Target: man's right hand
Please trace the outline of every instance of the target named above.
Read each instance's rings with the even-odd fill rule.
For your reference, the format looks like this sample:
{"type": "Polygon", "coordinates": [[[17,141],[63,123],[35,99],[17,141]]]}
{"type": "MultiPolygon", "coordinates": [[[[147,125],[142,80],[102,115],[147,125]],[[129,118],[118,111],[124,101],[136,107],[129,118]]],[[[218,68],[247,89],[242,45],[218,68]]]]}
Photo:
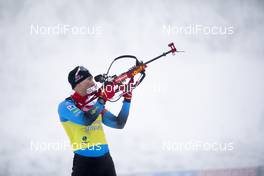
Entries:
{"type": "Polygon", "coordinates": [[[134,78],[131,78],[127,85],[126,84],[124,89],[126,90],[123,90],[123,94],[124,100],[125,100],[129,102],[131,101],[132,96],[132,92],[134,88],[133,86],[134,84],[134,78]]]}
{"type": "Polygon", "coordinates": [[[104,102],[104,103],[110,99],[114,97],[115,93],[115,91],[114,84],[112,83],[106,83],[104,87],[99,89],[99,98],[101,98],[104,102]]]}

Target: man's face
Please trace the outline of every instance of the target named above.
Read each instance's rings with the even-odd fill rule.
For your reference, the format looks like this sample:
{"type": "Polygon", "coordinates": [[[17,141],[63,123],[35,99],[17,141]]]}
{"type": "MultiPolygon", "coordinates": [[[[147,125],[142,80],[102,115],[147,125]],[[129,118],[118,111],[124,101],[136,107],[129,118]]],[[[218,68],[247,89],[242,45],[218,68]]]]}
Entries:
{"type": "Polygon", "coordinates": [[[74,90],[84,95],[85,93],[86,95],[89,91],[88,92],[89,88],[90,88],[94,86],[95,86],[95,84],[93,80],[93,77],[91,76],[87,78],[78,84],[76,86],[74,90]]]}
{"type": "Polygon", "coordinates": [[[95,84],[93,80],[93,76],[91,76],[87,78],[80,83],[81,87],[86,90],[87,89],[94,86],[95,84]]]}

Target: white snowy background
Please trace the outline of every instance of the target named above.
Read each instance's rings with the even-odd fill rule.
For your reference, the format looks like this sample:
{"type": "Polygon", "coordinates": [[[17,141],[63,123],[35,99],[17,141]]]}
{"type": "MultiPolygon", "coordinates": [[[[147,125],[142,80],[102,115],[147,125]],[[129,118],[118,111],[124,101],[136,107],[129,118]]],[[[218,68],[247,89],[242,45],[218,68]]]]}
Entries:
{"type": "MultiPolygon", "coordinates": [[[[73,155],[70,149],[63,150],[55,145],[67,143],[68,139],[59,121],[57,107],[62,100],[72,93],[67,80],[67,73],[77,65],[85,65],[94,75],[105,72],[112,59],[123,54],[132,54],[145,61],[154,57],[169,49],[167,44],[173,41],[178,48],[187,52],[168,56],[151,64],[147,69],[147,78],[134,92],[129,119],[124,130],[105,129],[111,152],[118,174],[152,173],[179,170],[194,170],[224,168],[252,167],[264,165],[264,82],[263,38],[264,24],[264,4],[262,0],[200,1],[160,0],[134,1],[114,0],[90,1],[80,0],[70,1],[56,0],[50,1],[16,0],[0,1],[0,90],[1,94],[0,129],[0,175],[10,176],[39,175],[70,175],[73,155]],[[177,151],[164,148],[164,143],[169,142],[174,143],[196,141],[225,144],[232,143],[234,149],[230,151],[177,151]],[[89,26],[91,31],[90,35],[37,34],[31,31],[31,26],[55,26],[59,24],[74,26],[89,26]],[[176,31],[168,32],[168,26],[176,28],[190,25],[232,27],[234,33],[217,35],[201,33],[184,34],[176,31]]],[[[121,106],[121,102],[106,106],[117,114],[121,106]]],[[[129,67],[125,66],[115,67],[116,71],[125,71],[129,67]]]]}

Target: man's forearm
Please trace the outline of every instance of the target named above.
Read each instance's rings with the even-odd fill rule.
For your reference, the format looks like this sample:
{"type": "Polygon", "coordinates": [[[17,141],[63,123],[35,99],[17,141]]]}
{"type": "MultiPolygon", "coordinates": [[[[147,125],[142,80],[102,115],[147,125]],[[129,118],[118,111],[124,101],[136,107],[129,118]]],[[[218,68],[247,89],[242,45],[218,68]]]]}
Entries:
{"type": "Polygon", "coordinates": [[[104,108],[104,104],[102,104],[100,100],[97,100],[97,101],[94,105],[92,109],[89,110],[84,114],[87,119],[88,122],[87,125],[91,125],[97,118],[101,112],[104,108]]]}
{"type": "Polygon", "coordinates": [[[106,110],[103,114],[103,123],[108,126],[114,128],[120,129],[124,128],[125,125],[127,121],[129,113],[130,106],[130,102],[126,101],[123,101],[123,104],[121,109],[118,115],[119,116],[116,116],[109,111],[106,110]]]}
{"type": "Polygon", "coordinates": [[[118,128],[124,128],[125,125],[127,121],[129,115],[130,105],[130,100],[129,102],[125,100],[124,99],[122,107],[116,119],[117,119],[118,128]]]}

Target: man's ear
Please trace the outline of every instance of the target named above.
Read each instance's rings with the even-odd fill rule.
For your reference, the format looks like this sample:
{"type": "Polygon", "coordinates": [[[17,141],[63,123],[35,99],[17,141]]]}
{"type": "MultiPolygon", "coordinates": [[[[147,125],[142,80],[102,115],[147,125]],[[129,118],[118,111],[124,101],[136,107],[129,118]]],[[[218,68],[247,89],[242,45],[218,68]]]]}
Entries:
{"type": "Polygon", "coordinates": [[[75,91],[79,90],[79,88],[81,83],[78,83],[73,90],[75,91]]]}

